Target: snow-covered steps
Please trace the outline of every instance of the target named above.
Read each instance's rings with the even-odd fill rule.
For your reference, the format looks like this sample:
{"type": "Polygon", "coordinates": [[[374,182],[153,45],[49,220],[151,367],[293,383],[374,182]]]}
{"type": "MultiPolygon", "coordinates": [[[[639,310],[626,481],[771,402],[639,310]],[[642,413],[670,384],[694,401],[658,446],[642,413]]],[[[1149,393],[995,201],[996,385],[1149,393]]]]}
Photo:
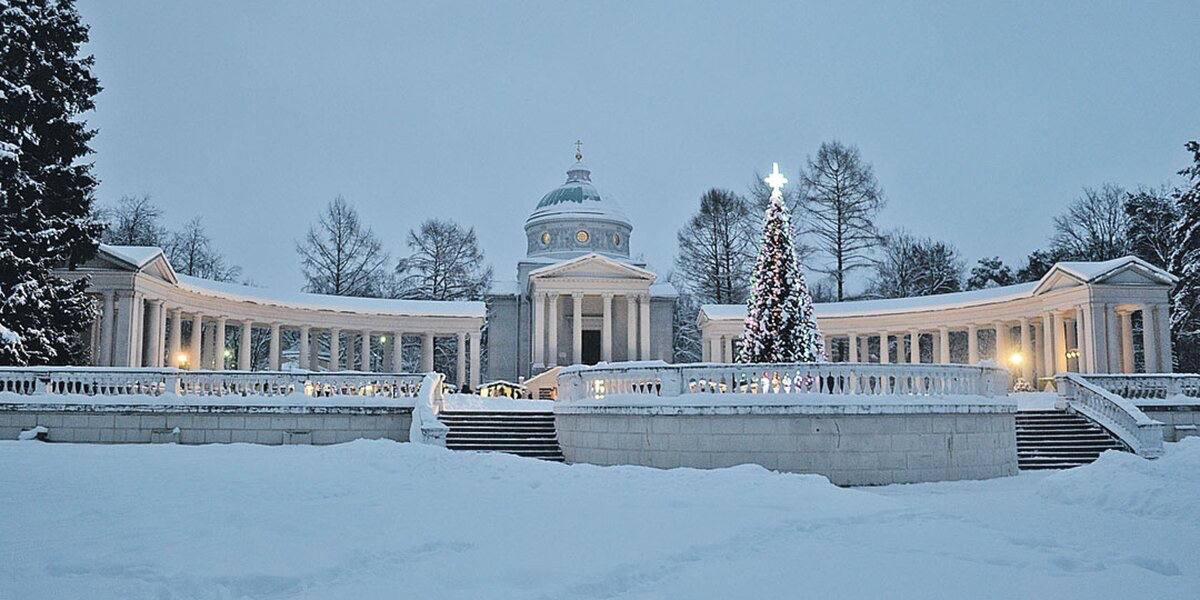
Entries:
{"type": "Polygon", "coordinates": [[[1016,416],[1016,428],[1018,455],[1018,465],[1021,470],[1050,469],[1061,469],[1079,466],[1093,462],[1106,450],[1127,450],[1126,446],[1104,429],[1078,414],[1055,410],[1030,410],[1018,412],[1016,416]]]}
{"type": "Polygon", "coordinates": [[[447,448],[454,450],[503,452],[528,457],[560,462],[564,460],[557,438],[553,414],[549,412],[511,411],[442,411],[437,418],[449,427],[446,442],[447,448]]]}

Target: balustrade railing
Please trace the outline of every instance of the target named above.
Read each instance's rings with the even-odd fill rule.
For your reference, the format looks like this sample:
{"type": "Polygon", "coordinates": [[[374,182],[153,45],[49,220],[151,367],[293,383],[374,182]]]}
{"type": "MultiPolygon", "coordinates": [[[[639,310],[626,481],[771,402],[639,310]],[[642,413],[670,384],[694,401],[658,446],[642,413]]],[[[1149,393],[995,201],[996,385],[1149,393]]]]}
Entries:
{"type": "Polygon", "coordinates": [[[341,397],[414,398],[421,392],[426,374],[341,372],[211,371],[184,371],[173,369],[74,368],[36,368],[2,367],[0,371],[0,391],[25,396],[47,395],[118,396],[144,395],[149,396],[219,397],[223,396],[262,397],[297,395],[312,397],[341,397]]]}
{"type": "Polygon", "coordinates": [[[1074,373],[1057,375],[1056,384],[1059,395],[1071,408],[1109,430],[1138,455],[1150,458],[1160,456],[1163,452],[1163,424],[1149,417],[1136,406],[1133,401],[1108,389],[1097,382],[1097,378],[1107,378],[1103,376],[1086,376],[1074,373]]]}
{"type": "Polygon", "coordinates": [[[701,393],[779,394],[804,393],[842,395],[921,395],[925,396],[972,395],[993,396],[1007,394],[1010,376],[1006,370],[989,366],[837,363],[752,364],[699,364],[649,366],[643,365],[620,366],[612,365],[565,369],[558,377],[559,399],[563,401],[598,399],[614,394],[646,394],[660,396],[676,396],[701,393]]]}
{"type": "Polygon", "coordinates": [[[1081,376],[1090,383],[1126,399],[1136,400],[1147,399],[1162,400],[1172,397],[1200,398],[1200,375],[1194,374],[1090,374],[1081,376]]]}

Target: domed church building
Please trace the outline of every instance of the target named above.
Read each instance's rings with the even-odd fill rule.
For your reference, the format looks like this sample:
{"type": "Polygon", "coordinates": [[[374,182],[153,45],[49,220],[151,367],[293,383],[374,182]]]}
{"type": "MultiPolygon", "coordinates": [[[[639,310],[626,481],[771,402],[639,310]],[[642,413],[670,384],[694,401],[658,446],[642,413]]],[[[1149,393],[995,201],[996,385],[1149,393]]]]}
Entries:
{"type": "Polygon", "coordinates": [[[579,151],[564,183],[543,196],[526,221],[527,257],[518,263],[515,281],[497,279],[488,298],[487,329],[487,380],[513,380],[530,377],[555,366],[629,360],[672,360],[673,317],[676,290],[641,263],[630,259],[632,224],[616,202],[600,194],[579,151]]]}

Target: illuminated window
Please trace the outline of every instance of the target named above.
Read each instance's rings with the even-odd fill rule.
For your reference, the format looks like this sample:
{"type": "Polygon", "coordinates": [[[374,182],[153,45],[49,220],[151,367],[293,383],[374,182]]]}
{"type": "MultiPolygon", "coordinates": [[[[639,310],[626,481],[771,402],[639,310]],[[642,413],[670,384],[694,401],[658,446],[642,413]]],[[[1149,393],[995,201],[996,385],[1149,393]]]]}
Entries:
{"type": "Polygon", "coordinates": [[[541,241],[542,245],[546,246],[550,244],[552,238],[550,232],[543,232],[541,236],[541,241]]]}
{"type": "Polygon", "coordinates": [[[614,233],[612,236],[612,242],[615,247],[620,247],[621,243],[621,235],[618,233],[614,233]]]}
{"type": "Polygon", "coordinates": [[[575,237],[577,241],[582,244],[586,244],[589,239],[589,235],[587,231],[583,230],[579,230],[576,234],[575,237]]]}

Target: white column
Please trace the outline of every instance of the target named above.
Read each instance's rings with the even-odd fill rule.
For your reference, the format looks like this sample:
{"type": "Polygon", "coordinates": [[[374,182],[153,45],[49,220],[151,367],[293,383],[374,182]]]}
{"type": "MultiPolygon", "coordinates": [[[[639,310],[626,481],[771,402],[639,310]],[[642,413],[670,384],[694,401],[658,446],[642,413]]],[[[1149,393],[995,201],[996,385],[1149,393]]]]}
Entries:
{"type": "Polygon", "coordinates": [[[910,333],[910,362],[913,364],[921,364],[920,347],[920,332],[916,330],[912,330],[910,333]]]}
{"type": "Polygon", "coordinates": [[[559,327],[558,312],[560,298],[557,293],[549,293],[547,297],[549,305],[548,308],[548,341],[546,366],[552,367],[557,365],[559,347],[558,346],[558,331],[559,327]]]}
{"type": "Polygon", "coordinates": [[[714,336],[709,337],[710,349],[709,347],[710,361],[717,363],[721,363],[725,362],[722,356],[722,347],[721,336],[714,336]]]}
{"type": "Polygon", "coordinates": [[[640,341],[640,354],[641,360],[650,360],[652,357],[650,351],[650,295],[644,294],[639,297],[640,319],[639,327],[640,341]]]}
{"type": "Polygon", "coordinates": [[[859,347],[858,351],[861,362],[868,363],[870,362],[869,344],[869,336],[865,335],[860,337],[859,338],[859,347]]]}
{"type": "Polygon", "coordinates": [[[253,324],[251,320],[247,319],[242,321],[238,353],[238,370],[243,371],[248,371],[252,369],[251,357],[251,347],[253,324]]]}
{"type": "Polygon", "coordinates": [[[1120,328],[1121,358],[1121,372],[1129,374],[1134,372],[1133,338],[1133,334],[1131,318],[1131,312],[1127,311],[1121,311],[1118,315],[1120,328]]]}
{"type": "Polygon", "coordinates": [[[949,328],[944,326],[939,328],[939,355],[938,362],[942,364],[950,364],[951,359],[949,332],[949,328]]]}
{"type": "MultiPolygon", "coordinates": [[[[636,297],[631,294],[626,296],[627,302],[627,351],[626,360],[631,361],[637,360],[637,316],[636,297]]],[[[715,357],[710,355],[709,360],[716,361],[715,357]]]]}
{"type": "Polygon", "coordinates": [[[396,373],[403,372],[403,333],[399,331],[394,331],[391,335],[391,370],[396,373]]]}
{"type": "Polygon", "coordinates": [[[1003,368],[1009,368],[1011,363],[1009,362],[1010,356],[1009,345],[1011,332],[1008,328],[1008,324],[1001,321],[994,323],[995,339],[995,362],[1003,368]]]}
{"type": "Polygon", "coordinates": [[[890,362],[889,335],[886,331],[879,334],[880,340],[880,364],[886,364],[890,362]]]}
{"type": "Polygon", "coordinates": [[[457,389],[461,390],[466,383],[466,332],[458,332],[456,336],[456,376],[455,383],[457,389]]]}
{"type": "Polygon", "coordinates": [[[362,370],[365,372],[372,372],[371,357],[371,333],[368,329],[361,332],[361,353],[360,351],[362,370]]]}
{"type": "Polygon", "coordinates": [[[215,369],[219,371],[225,370],[226,334],[227,318],[223,316],[217,318],[216,323],[214,348],[215,364],[215,369]]]}
{"type": "Polygon", "coordinates": [[[1019,337],[1022,357],[1021,367],[1022,377],[1031,384],[1034,384],[1033,375],[1035,360],[1032,350],[1032,342],[1029,329],[1030,323],[1028,318],[1020,318],[1020,333],[1019,337]]]}
{"type": "Polygon", "coordinates": [[[308,370],[312,369],[310,358],[310,325],[301,325],[299,332],[299,369],[308,370]]]}
{"type": "Polygon", "coordinates": [[[1075,308],[1075,319],[1076,349],[1079,354],[1077,361],[1077,367],[1080,373],[1090,373],[1089,364],[1089,359],[1091,351],[1087,343],[1086,325],[1085,316],[1087,311],[1083,305],[1075,308]]]}
{"type": "Polygon", "coordinates": [[[421,356],[422,372],[428,373],[434,371],[434,334],[431,332],[424,332],[422,335],[421,356]]]}
{"type": "Polygon", "coordinates": [[[1058,372],[1057,367],[1056,335],[1055,332],[1056,320],[1053,313],[1048,312],[1042,314],[1042,332],[1043,372],[1043,376],[1052,377],[1058,372]]]}
{"type": "Polygon", "coordinates": [[[276,323],[272,323],[270,327],[269,352],[269,362],[271,370],[280,370],[280,324],[276,323]]]}
{"type": "Polygon", "coordinates": [[[734,336],[730,335],[722,336],[724,353],[724,362],[732,364],[732,363],[736,362],[733,344],[734,336]]]}
{"type": "Polygon", "coordinates": [[[1093,322],[1095,328],[1092,334],[1098,348],[1103,350],[1103,357],[1097,356],[1096,362],[1096,373],[1116,373],[1120,372],[1119,355],[1119,332],[1116,323],[1115,307],[1106,303],[1093,306],[1093,322]]]}
{"type": "Polygon", "coordinates": [[[340,329],[332,328],[329,331],[330,340],[329,347],[329,371],[336,371],[341,370],[340,363],[341,358],[340,353],[340,329]]]}
{"type": "Polygon", "coordinates": [[[603,315],[601,337],[602,347],[601,360],[605,362],[612,362],[612,306],[613,294],[606,293],[602,295],[603,315]]]}
{"type": "Polygon", "coordinates": [[[1067,372],[1067,360],[1066,353],[1068,349],[1068,338],[1066,334],[1066,321],[1061,312],[1056,312],[1052,314],[1053,330],[1052,339],[1054,343],[1054,359],[1055,373],[1063,373],[1067,372]]]}
{"type": "Polygon", "coordinates": [[[968,327],[968,364],[973,365],[979,363],[978,332],[978,327],[974,324],[970,324],[968,327]]]}
{"type": "Polygon", "coordinates": [[[848,358],[849,362],[854,363],[859,362],[858,343],[858,339],[856,333],[850,332],[852,333],[848,333],[848,344],[849,354],[848,358]]]}
{"type": "Polygon", "coordinates": [[[546,294],[542,292],[534,292],[531,296],[533,306],[532,359],[533,367],[539,368],[545,365],[545,358],[544,354],[546,342],[545,337],[545,314],[546,294]]]}
{"type": "Polygon", "coordinates": [[[133,367],[141,367],[144,353],[144,332],[145,306],[144,295],[135,292],[132,301],[132,307],[131,316],[133,320],[131,332],[130,349],[130,361],[129,365],[133,367]]]}
{"type": "Polygon", "coordinates": [[[702,354],[701,358],[702,362],[710,362],[712,361],[710,349],[711,341],[712,336],[702,334],[701,343],[701,350],[702,354]]]}
{"type": "Polygon", "coordinates": [[[147,318],[149,330],[145,336],[144,347],[143,360],[142,364],[147,367],[158,367],[156,356],[161,357],[161,346],[158,338],[159,324],[163,302],[160,300],[150,300],[148,304],[147,318]]]}
{"type": "Polygon", "coordinates": [[[349,371],[356,370],[357,361],[356,360],[356,347],[355,343],[356,339],[356,333],[349,331],[346,332],[345,361],[346,370],[349,371]]]}
{"type": "Polygon", "coordinates": [[[171,308],[170,313],[169,338],[167,362],[165,366],[174,367],[178,366],[178,362],[182,347],[182,310],[179,308],[171,308]]]}
{"type": "Polygon", "coordinates": [[[167,325],[168,311],[164,304],[159,312],[158,335],[159,344],[156,365],[161,368],[170,366],[170,362],[166,355],[167,353],[167,325]]]}
{"type": "Polygon", "coordinates": [[[195,313],[192,318],[192,326],[188,358],[189,370],[200,370],[202,355],[203,317],[201,313],[195,313]]]}
{"type": "Polygon", "coordinates": [[[470,350],[470,384],[472,392],[478,390],[481,379],[481,333],[477,331],[473,331],[468,334],[470,350]]]}
{"type": "Polygon", "coordinates": [[[1157,327],[1157,338],[1158,344],[1157,351],[1159,373],[1173,373],[1173,353],[1171,343],[1169,305],[1165,304],[1160,304],[1155,306],[1153,310],[1155,314],[1154,320],[1157,327]]]}
{"type": "Polygon", "coordinates": [[[115,321],[114,316],[114,292],[110,290],[103,291],[103,303],[101,319],[101,335],[99,355],[99,366],[113,366],[113,354],[112,350],[114,325],[115,321]]]}
{"type": "Polygon", "coordinates": [[[583,294],[575,292],[572,296],[572,350],[573,360],[572,364],[582,364],[582,306],[583,294]]]}

